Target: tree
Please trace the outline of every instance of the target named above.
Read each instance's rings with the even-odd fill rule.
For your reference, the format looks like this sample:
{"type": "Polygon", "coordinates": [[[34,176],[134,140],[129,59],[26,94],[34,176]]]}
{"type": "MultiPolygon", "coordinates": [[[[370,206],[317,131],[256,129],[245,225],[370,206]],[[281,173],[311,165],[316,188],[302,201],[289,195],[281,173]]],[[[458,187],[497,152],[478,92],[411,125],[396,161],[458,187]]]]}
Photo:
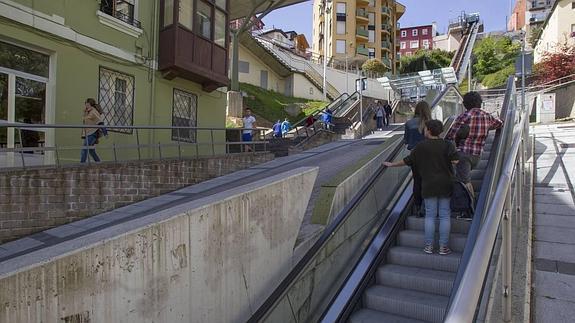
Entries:
{"type": "Polygon", "coordinates": [[[388,71],[388,68],[379,60],[374,58],[368,60],[364,63],[363,64],[361,68],[366,73],[372,73],[378,75],[382,75],[388,71]]]}
{"type": "Polygon", "coordinates": [[[534,74],[538,84],[546,83],[570,75],[575,74],[575,45],[568,45],[567,42],[559,45],[551,51],[545,52],[542,56],[542,60],[534,66],[534,74]]]}
{"type": "Polygon", "coordinates": [[[533,28],[532,28],[529,34],[529,38],[528,41],[531,46],[531,47],[535,48],[540,37],[542,32],[542,28],[541,26],[537,26],[533,28]]]}
{"type": "Polygon", "coordinates": [[[404,74],[407,73],[413,73],[425,70],[429,70],[441,68],[449,66],[453,57],[454,53],[449,52],[438,49],[432,50],[420,50],[416,51],[414,55],[410,56],[401,56],[401,62],[400,73],[404,74]]]}
{"type": "MultiPolygon", "coordinates": [[[[478,42],[474,48],[473,52],[474,58],[473,73],[475,78],[482,83],[487,76],[504,70],[509,73],[510,69],[510,66],[514,66],[516,57],[518,56],[520,49],[520,43],[515,42],[514,43],[510,37],[502,37],[495,36],[491,37],[487,37],[478,42]]],[[[501,78],[495,77],[490,77],[491,80],[501,78]]],[[[500,84],[494,85],[499,87],[500,84]]]]}

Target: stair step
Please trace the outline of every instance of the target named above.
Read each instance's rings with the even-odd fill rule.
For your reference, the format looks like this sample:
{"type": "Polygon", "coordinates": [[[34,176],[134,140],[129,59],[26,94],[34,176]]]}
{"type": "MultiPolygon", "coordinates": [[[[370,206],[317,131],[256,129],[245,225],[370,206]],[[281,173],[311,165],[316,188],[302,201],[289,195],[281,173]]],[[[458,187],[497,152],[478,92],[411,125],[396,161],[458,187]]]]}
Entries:
{"type": "Polygon", "coordinates": [[[449,297],[415,291],[389,287],[379,285],[375,285],[368,289],[364,295],[365,307],[375,310],[387,313],[430,322],[442,322],[449,300],[449,297]]]}
{"type": "MultiPolygon", "coordinates": [[[[407,247],[420,248],[424,247],[424,230],[404,230],[399,233],[398,241],[398,245],[407,247]]],[[[459,252],[463,252],[467,236],[466,234],[450,232],[449,247],[454,251],[459,252]]],[[[437,248],[439,235],[436,231],[435,238],[435,247],[437,248]]]]}
{"type": "Polygon", "coordinates": [[[452,272],[456,272],[460,261],[461,255],[460,253],[454,252],[448,255],[440,255],[436,253],[432,254],[428,254],[424,253],[423,248],[416,248],[400,246],[390,248],[387,257],[387,263],[420,268],[452,272]]]}
{"type": "Polygon", "coordinates": [[[450,295],[456,274],[451,272],[434,270],[390,264],[386,264],[378,268],[376,275],[377,283],[384,286],[407,289],[445,296],[450,295]]]}
{"type": "Polygon", "coordinates": [[[423,321],[390,314],[374,310],[364,308],[354,313],[350,318],[349,323],[383,323],[381,322],[390,323],[423,323],[423,321]]]}
{"type": "MultiPolygon", "coordinates": [[[[469,230],[471,223],[470,221],[461,220],[453,217],[451,219],[451,233],[462,233],[466,234],[469,230]]],[[[424,231],[424,217],[407,216],[407,229],[411,230],[424,231]]],[[[438,228],[438,226],[436,223],[436,232],[438,228]]]]}

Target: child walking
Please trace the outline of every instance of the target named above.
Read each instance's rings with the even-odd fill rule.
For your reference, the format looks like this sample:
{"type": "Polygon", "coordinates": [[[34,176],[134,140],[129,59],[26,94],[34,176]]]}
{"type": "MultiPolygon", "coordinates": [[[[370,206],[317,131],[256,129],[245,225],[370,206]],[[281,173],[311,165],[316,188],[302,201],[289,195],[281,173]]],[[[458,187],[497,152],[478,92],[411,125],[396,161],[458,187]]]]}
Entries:
{"type": "Polygon", "coordinates": [[[387,162],[383,164],[388,167],[394,167],[407,165],[412,167],[420,174],[422,181],[422,196],[424,200],[425,212],[425,241],[424,252],[430,254],[434,252],[435,228],[435,218],[439,216],[439,254],[444,255],[451,253],[449,246],[450,222],[451,211],[450,206],[450,197],[452,192],[454,173],[452,164],[456,164],[458,160],[458,155],[454,145],[450,142],[443,140],[439,136],[443,131],[443,124],[437,120],[430,120],[425,123],[424,135],[426,139],[416,145],[409,155],[402,160],[394,163],[387,162]]]}

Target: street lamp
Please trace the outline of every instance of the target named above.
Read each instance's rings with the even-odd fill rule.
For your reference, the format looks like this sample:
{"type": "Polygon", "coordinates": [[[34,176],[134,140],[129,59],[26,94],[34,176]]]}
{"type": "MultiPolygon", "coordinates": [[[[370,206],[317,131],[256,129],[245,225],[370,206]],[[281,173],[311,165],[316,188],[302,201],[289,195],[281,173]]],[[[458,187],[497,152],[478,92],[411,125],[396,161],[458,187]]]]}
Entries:
{"type": "Polygon", "coordinates": [[[327,55],[328,51],[327,46],[327,30],[328,14],[330,14],[331,10],[330,11],[329,5],[331,4],[331,0],[324,0],[322,4],[323,7],[324,19],[323,29],[324,33],[324,39],[323,45],[324,49],[323,70],[323,100],[327,100],[326,82],[327,64],[327,55]]]}

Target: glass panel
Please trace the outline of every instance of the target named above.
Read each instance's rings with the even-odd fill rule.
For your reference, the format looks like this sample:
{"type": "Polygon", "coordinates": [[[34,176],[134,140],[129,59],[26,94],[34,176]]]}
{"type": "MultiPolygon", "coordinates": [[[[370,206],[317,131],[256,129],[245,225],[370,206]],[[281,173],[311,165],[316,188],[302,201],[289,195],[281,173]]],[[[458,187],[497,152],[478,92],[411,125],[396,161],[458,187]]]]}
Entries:
{"type": "Polygon", "coordinates": [[[336,33],[340,35],[344,35],[346,32],[346,22],[344,21],[337,21],[336,24],[336,33]]]}
{"type": "Polygon", "coordinates": [[[225,13],[221,11],[216,9],[215,12],[215,43],[220,46],[225,47],[226,43],[226,15],[225,13]]]}
{"type": "Polygon", "coordinates": [[[19,71],[37,75],[44,77],[48,77],[49,73],[49,56],[3,42],[0,42],[0,66],[19,71]]]}
{"type": "Polygon", "coordinates": [[[193,30],[193,0],[180,0],[179,3],[179,23],[185,27],[190,30],[193,30]]]}
{"type": "MultiPolygon", "coordinates": [[[[0,73],[0,120],[7,120],[8,114],[8,75],[0,73]]],[[[0,148],[3,148],[7,147],[7,128],[0,128],[0,148]]]]}
{"type": "Polygon", "coordinates": [[[227,8],[227,4],[226,6],[227,1],[225,0],[215,0],[215,2],[216,6],[224,10],[228,9],[227,8]]]}
{"type": "Polygon", "coordinates": [[[206,3],[202,1],[197,1],[197,13],[198,33],[205,38],[212,39],[211,34],[211,16],[212,18],[211,10],[211,6],[206,3]]]}
{"type": "MultiPolygon", "coordinates": [[[[45,123],[45,109],[46,85],[47,84],[27,79],[16,77],[15,102],[15,122],[34,124],[41,124],[45,123]]],[[[16,131],[15,136],[15,142],[20,143],[22,147],[38,147],[43,145],[45,141],[45,137],[44,132],[33,130],[21,130],[22,139],[16,131]]]]}
{"type": "Polygon", "coordinates": [[[163,27],[170,26],[173,22],[173,18],[174,0],[165,0],[164,5],[163,25],[163,27]]]}

